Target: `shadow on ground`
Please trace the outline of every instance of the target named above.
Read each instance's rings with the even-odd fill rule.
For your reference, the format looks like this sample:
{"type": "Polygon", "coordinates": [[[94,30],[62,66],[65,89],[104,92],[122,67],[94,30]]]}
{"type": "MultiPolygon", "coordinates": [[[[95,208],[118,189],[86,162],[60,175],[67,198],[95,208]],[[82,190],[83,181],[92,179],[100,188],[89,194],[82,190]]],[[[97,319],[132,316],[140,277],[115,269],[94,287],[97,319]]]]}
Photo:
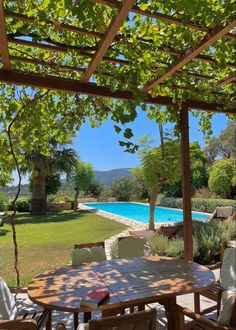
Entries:
{"type": "MultiPolygon", "coordinates": [[[[77,212],[68,212],[68,213],[57,211],[58,212],[48,213],[45,215],[41,215],[21,214],[23,215],[19,214],[16,216],[16,223],[17,225],[24,224],[31,224],[50,223],[55,222],[57,223],[70,221],[74,220],[78,220],[91,213],[92,212],[84,211],[86,210],[81,210],[77,212]]],[[[10,225],[11,223],[10,216],[6,217],[5,217],[4,221],[5,223],[10,225]]]]}

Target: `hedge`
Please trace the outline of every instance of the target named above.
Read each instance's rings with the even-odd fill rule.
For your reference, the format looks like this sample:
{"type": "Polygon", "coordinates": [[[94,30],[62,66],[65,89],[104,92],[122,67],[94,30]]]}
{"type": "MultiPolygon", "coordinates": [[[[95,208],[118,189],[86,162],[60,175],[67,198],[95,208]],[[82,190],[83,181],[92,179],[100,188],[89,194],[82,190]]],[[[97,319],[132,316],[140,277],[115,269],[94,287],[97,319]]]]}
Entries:
{"type": "MultiPolygon", "coordinates": [[[[19,198],[16,202],[16,210],[19,212],[29,212],[30,210],[31,204],[31,200],[27,197],[23,197],[19,198]]],[[[8,207],[8,210],[13,210],[12,201],[11,202],[8,207]]]]}
{"type": "MultiPolygon", "coordinates": [[[[210,199],[196,198],[192,198],[192,210],[202,212],[213,213],[217,206],[233,206],[235,210],[236,208],[236,200],[226,199],[210,199]]],[[[165,197],[160,200],[160,205],[163,206],[173,208],[182,208],[182,198],[175,198],[165,197]]]]}
{"type": "Polygon", "coordinates": [[[0,210],[1,212],[6,210],[7,209],[8,199],[8,198],[4,193],[0,192],[0,210]]]}

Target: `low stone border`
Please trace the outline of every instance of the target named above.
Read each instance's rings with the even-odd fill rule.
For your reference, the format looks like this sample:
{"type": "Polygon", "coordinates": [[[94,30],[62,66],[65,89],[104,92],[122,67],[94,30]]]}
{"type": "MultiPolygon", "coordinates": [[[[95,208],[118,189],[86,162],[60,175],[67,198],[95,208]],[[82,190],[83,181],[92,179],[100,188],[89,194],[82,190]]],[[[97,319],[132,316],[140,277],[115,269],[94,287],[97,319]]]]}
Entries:
{"type": "Polygon", "coordinates": [[[78,206],[80,210],[85,210],[102,216],[109,219],[114,220],[128,226],[132,229],[139,229],[141,230],[148,229],[148,224],[144,224],[137,221],[133,220],[129,218],[124,217],[117,215],[115,215],[111,213],[86,206],[82,204],[79,204],[78,206]]]}

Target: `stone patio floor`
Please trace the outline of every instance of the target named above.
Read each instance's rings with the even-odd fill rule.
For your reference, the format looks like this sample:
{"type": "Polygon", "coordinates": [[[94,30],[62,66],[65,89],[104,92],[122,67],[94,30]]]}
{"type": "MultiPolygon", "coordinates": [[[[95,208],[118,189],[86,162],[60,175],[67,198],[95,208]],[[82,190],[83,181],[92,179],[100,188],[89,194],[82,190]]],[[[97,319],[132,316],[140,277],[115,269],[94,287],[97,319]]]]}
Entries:
{"type": "MultiPolygon", "coordinates": [[[[91,210],[91,212],[95,213],[110,219],[120,222],[129,226],[129,228],[122,232],[117,235],[113,236],[105,241],[105,248],[107,259],[111,259],[110,250],[111,252],[111,247],[118,237],[123,236],[129,236],[129,230],[142,230],[146,229],[146,225],[130,219],[119,216],[114,215],[103,211],[97,210],[91,210]]],[[[57,324],[61,322],[65,324],[68,330],[73,330],[73,315],[70,313],[66,313],[55,311],[54,310],[52,320],[52,324],[53,330],[55,329],[57,324]]],[[[167,330],[167,323],[163,306],[157,303],[153,304],[149,304],[149,307],[156,308],[157,312],[157,320],[158,330],[167,330]]],[[[34,305],[25,294],[17,294],[17,303],[20,311],[22,309],[32,310],[39,307],[34,305]]],[[[188,294],[177,297],[177,302],[180,306],[191,308],[189,309],[194,310],[194,301],[193,294],[188,294]]],[[[201,307],[204,309],[208,307],[212,306],[213,303],[206,298],[201,297],[201,307]]],[[[79,209],[89,210],[89,208],[83,205],[79,204],[79,209]]],[[[91,317],[96,318],[100,316],[99,313],[93,313],[91,317]]],[[[220,277],[218,269],[215,273],[216,278],[220,277]]],[[[79,316],[80,318],[80,322],[82,322],[82,312],[79,316]]]]}
{"type": "MultiPolygon", "coordinates": [[[[68,330],[73,330],[73,315],[70,313],[66,313],[55,311],[54,310],[52,320],[53,330],[55,329],[57,324],[61,322],[65,324],[68,330]]],[[[157,318],[158,330],[167,330],[167,322],[166,320],[163,306],[157,303],[154,304],[149,304],[149,307],[156,308],[157,312],[157,318]]],[[[20,311],[22,309],[32,310],[39,307],[34,305],[25,294],[17,294],[17,303],[20,311]]],[[[188,294],[177,297],[177,301],[181,306],[191,308],[189,309],[194,310],[194,303],[193,294],[188,294]]],[[[106,250],[107,258],[110,259],[110,250],[111,246],[116,239],[120,236],[128,236],[129,229],[134,229],[132,225],[132,228],[130,228],[117,235],[116,235],[105,241],[106,250]]],[[[206,298],[201,297],[201,307],[204,309],[208,307],[212,306],[213,303],[206,298]]],[[[99,313],[93,313],[92,317],[95,318],[99,317],[99,313]]],[[[218,269],[215,273],[216,278],[220,277],[218,269]]],[[[82,322],[82,312],[80,315],[80,322],[82,322]]],[[[136,227],[135,229],[141,229],[136,227]]]]}

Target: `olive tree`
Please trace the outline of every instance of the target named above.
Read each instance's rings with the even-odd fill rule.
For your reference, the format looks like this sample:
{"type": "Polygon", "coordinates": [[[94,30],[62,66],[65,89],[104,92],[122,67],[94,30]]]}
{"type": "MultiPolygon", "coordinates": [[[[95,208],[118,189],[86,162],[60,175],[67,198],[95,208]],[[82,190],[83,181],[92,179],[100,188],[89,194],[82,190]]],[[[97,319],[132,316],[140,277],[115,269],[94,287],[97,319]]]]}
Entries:
{"type": "Polygon", "coordinates": [[[235,159],[229,158],[224,158],[217,161],[215,161],[210,171],[208,184],[210,190],[224,197],[224,198],[228,198],[230,197],[232,192],[236,189],[236,166],[235,159]]]}
{"type": "Polygon", "coordinates": [[[155,229],[154,218],[155,205],[157,197],[161,190],[162,185],[166,183],[171,183],[175,182],[179,179],[180,175],[180,161],[179,140],[166,141],[162,146],[151,149],[146,149],[140,153],[140,166],[133,169],[133,173],[141,179],[144,183],[149,193],[150,216],[149,223],[149,229],[151,230],[155,229]]]}

